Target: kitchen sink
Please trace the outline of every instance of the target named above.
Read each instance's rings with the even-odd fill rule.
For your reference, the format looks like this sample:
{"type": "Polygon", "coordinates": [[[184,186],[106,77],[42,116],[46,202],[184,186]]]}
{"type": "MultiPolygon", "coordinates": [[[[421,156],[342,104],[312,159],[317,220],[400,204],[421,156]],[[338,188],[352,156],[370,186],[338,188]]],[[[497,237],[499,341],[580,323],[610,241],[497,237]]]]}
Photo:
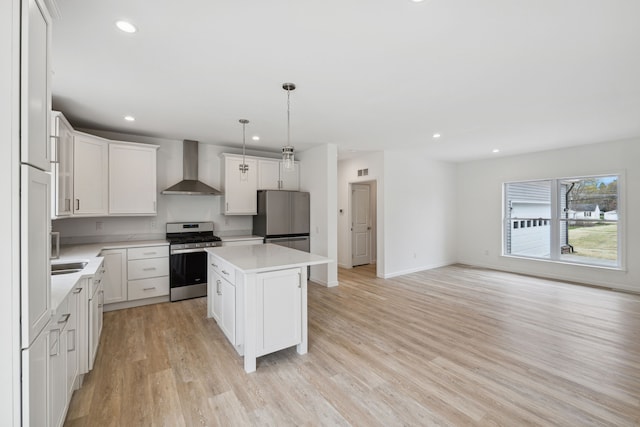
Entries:
{"type": "Polygon", "coordinates": [[[57,263],[51,265],[51,274],[54,275],[67,274],[76,273],[82,271],[89,262],[83,261],[79,261],[81,262],[77,262],[57,263]]]}

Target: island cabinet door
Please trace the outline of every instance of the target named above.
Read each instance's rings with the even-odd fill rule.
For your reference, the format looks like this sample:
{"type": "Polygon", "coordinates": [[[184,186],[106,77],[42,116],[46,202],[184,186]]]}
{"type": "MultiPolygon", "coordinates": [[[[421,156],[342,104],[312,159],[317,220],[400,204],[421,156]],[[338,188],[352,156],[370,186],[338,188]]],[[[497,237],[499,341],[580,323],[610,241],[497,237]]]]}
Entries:
{"type": "Polygon", "coordinates": [[[256,325],[256,349],[257,357],[266,354],[299,344],[302,339],[302,296],[300,268],[289,269],[258,274],[256,285],[257,308],[256,325]]]}

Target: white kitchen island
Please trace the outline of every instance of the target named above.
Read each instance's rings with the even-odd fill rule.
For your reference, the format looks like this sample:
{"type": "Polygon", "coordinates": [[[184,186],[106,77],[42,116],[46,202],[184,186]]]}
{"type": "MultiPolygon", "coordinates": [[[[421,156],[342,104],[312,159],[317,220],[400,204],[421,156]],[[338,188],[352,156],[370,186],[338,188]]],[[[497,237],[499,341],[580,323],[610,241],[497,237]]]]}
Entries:
{"type": "Polygon", "coordinates": [[[247,373],[254,372],[256,368],[256,358],[295,345],[299,354],[305,354],[308,348],[307,309],[307,266],[332,262],[328,258],[273,244],[232,246],[208,248],[208,317],[213,317],[238,353],[244,356],[244,368],[247,373]]]}

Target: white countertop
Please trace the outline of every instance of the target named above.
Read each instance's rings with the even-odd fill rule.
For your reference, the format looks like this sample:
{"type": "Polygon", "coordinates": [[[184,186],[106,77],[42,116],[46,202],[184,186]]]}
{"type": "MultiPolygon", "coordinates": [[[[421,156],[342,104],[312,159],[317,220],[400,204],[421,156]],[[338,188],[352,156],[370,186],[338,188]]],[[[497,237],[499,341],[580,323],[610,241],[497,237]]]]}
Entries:
{"type": "Polygon", "coordinates": [[[261,241],[265,238],[261,236],[251,235],[235,235],[230,236],[220,236],[222,242],[244,241],[249,240],[259,240],[261,241]]]}
{"type": "Polygon", "coordinates": [[[169,244],[166,240],[153,240],[149,241],[135,241],[109,242],[74,245],[65,245],[60,247],[60,257],[56,259],[52,260],[52,264],[64,263],[78,261],[84,261],[88,262],[87,266],[80,272],[76,273],[57,275],[51,275],[51,302],[52,314],[55,315],[58,308],[70,292],[81,279],[94,276],[102,262],[103,258],[99,256],[101,251],[107,249],[125,248],[155,246],[165,246],[169,244]]]}
{"type": "Polygon", "coordinates": [[[224,246],[204,249],[208,252],[217,256],[225,260],[242,272],[247,273],[256,273],[282,269],[312,265],[325,264],[331,262],[331,259],[321,256],[273,244],[265,244],[261,245],[233,246],[224,246]]]}

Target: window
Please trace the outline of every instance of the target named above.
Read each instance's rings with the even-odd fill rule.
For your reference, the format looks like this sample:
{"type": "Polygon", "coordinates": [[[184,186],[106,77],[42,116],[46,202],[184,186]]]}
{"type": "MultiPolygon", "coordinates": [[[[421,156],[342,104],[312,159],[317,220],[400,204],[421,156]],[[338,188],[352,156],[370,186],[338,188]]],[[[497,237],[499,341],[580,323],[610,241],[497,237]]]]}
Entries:
{"type": "Polygon", "coordinates": [[[508,255],[609,267],[621,267],[619,212],[619,175],[611,175],[508,183],[504,184],[504,255],[508,255]]]}

